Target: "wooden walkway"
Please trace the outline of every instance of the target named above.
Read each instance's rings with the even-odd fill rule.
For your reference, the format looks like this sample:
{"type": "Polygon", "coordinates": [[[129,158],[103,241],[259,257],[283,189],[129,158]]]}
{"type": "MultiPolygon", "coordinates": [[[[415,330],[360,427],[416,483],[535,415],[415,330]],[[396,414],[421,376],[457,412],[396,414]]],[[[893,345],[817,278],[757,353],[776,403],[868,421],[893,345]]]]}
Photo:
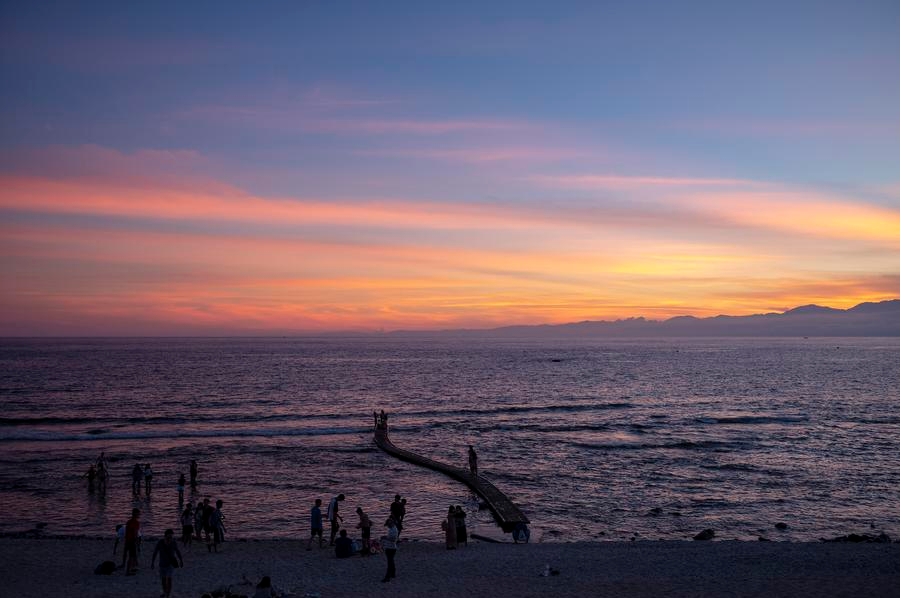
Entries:
{"type": "Polygon", "coordinates": [[[504,532],[510,533],[520,524],[529,524],[529,520],[512,501],[485,478],[479,475],[474,476],[468,469],[451,466],[397,447],[389,440],[387,424],[376,424],[374,441],[383,450],[389,454],[402,460],[434,470],[444,474],[465,484],[480,496],[485,502],[504,532]]]}

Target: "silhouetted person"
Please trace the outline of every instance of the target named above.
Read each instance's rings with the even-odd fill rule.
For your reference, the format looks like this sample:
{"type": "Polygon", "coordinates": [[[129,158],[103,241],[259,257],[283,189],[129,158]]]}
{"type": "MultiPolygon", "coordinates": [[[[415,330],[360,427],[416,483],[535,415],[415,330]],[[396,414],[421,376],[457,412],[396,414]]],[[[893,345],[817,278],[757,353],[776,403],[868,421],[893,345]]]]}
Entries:
{"type": "Polygon", "coordinates": [[[323,523],[321,509],[322,499],[316,499],[314,506],[311,510],[311,528],[310,537],[308,541],[307,550],[311,550],[313,538],[317,536],[319,537],[319,544],[320,550],[323,546],[323,523]]]}
{"type": "Polygon", "coordinates": [[[145,485],[145,493],[148,498],[151,493],[153,474],[153,472],[150,464],[145,464],[143,473],[145,485]]]}
{"type": "Polygon", "coordinates": [[[466,519],[466,513],[458,504],[455,508],[454,514],[456,533],[457,545],[468,545],[468,538],[465,517],[466,519]]]}
{"type": "Polygon", "coordinates": [[[336,540],[335,545],[335,554],[337,558],[347,558],[353,556],[354,553],[352,540],[347,535],[347,531],[341,528],[339,536],[336,540]]]}
{"type": "Polygon", "coordinates": [[[93,493],[95,480],[97,476],[97,471],[93,463],[82,477],[87,478],[88,482],[88,491],[93,493]]]}
{"type": "Polygon", "coordinates": [[[197,484],[198,467],[196,459],[190,462],[190,484],[192,489],[196,488],[197,484]]]}
{"type": "Polygon", "coordinates": [[[468,454],[468,458],[470,471],[473,476],[477,476],[478,474],[477,454],[472,445],[469,445],[468,454]]]}
{"type": "Polygon", "coordinates": [[[143,471],[140,465],[136,463],[133,468],[132,473],[132,491],[134,496],[139,496],[141,489],[141,483],[143,480],[143,471]]]}
{"type": "Polygon", "coordinates": [[[405,514],[405,507],[400,495],[396,494],[393,501],[390,506],[390,510],[391,518],[393,519],[398,531],[398,536],[402,532],[403,526],[402,522],[405,514]]]}
{"type": "Polygon", "coordinates": [[[381,538],[381,545],[387,557],[387,570],[382,582],[387,582],[396,577],[395,561],[395,557],[397,550],[397,544],[398,532],[395,521],[391,518],[387,518],[385,525],[388,529],[387,534],[381,538]]]}
{"type": "Polygon", "coordinates": [[[339,513],[339,505],[338,503],[345,500],[344,494],[342,493],[330,500],[327,511],[327,516],[330,522],[330,546],[333,546],[340,527],[340,522],[344,520],[339,513]]]}
{"type": "Polygon", "coordinates": [[[186,483],[185,477],[183,473],[180,473],[177,483],[177,487],[179,504],[183,502],[186,483]]]}
{"type": "Polygon", "coordinates": [[[370,543],[372,522],[368,515],[363,511],[361,507],[357,507],[356,511],[359,517],[359,521],[357,525],[357,528],[361,529],[362,541],[362,556],[370,556],[370,543]]]}
{"type": "Polygon", "coordinates": [[[140,528],[141,530],[140,518],[141,510],[136,508],[132,512],[132,517],[126,522],[124,539],[125,543],[125,551],[127,559],[127,566],[126,575],[133,575],[137,572],[138,562],[138,544],[140,540],[140,528]]]}
{"type": "Polygon", "coordinates": [[[183,559],[181,554],[173,537],[174,533],[172,529],[167,529],[164,533],[164,538],[158,541],[153,553],[150,566],[153,570],[158,553],[160,557],[160,576],[163,593],[161,598],[169,598],[172,590],[172,576],[174,569],[180,566],[184,567],[183,559]]]}

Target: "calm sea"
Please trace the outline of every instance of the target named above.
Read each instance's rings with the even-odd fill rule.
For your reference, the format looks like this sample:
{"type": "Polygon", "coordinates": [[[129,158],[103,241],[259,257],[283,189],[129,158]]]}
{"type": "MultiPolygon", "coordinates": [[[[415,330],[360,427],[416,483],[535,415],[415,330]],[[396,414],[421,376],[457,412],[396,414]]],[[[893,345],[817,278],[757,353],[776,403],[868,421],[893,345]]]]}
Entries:
{"type": "Polygon", "coordinates": [[[884,532],[899,537],[899,339],[726,339],[638,341],[507,341],[379,338],[305,339],[208,339],[2,340],[0,349],[0,533],[19,532],[45,523],[44,533],[110,536],[134,506],[141,506],[149,534],[177,525],[176,479],[193,458],[200,463],[200,486],[185,498],[223,498],[229,538],[307,538],[311,501],[344,492],[347,522],[358,505],[381,519],[396,492],[408,498],[407,537],[441,542],[440,522],[450,503],[465,506],[471,527],[488,536],[501,534],[467,488],[436,473],[398,461],[373,447],[371,429],[373,409],[389,411],[395,445],[465,467],[468,443],[480,454],[480,470],[531,516],[533,541],[686,539],[709,527],[722,539],[812,540],[846,534],[884,532]],[[103,450],[113,473],[106,493],[89,492],[82,474],[103,450]],[[132,500],[129,475],[135,462],[152,463],[155,473],[152,497],[132,500]]]}

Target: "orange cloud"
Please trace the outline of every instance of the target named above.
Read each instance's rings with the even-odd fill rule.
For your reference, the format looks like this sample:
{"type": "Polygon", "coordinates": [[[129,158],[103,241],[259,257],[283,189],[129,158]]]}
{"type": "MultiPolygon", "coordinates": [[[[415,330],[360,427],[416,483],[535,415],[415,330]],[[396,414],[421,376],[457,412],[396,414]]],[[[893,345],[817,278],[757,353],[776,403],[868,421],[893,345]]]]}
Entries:
{"type": "Polygon", "coordinates": [[[730,188],[731,183],[697,187],[683,179],[638,185],[668,191],[672,205],[651,202],[619,203],[485,204],[383,199],[332,201],[307,198],[272,199],[254,196],[229,186],[151,185],[147,177],[106,177],[100,172],[90,178],[0,177],[0,209],[7,215],[0,227],[0,276],[7,291],[0,301],[0,332],[47,325],[58,332],[82,333],[92,326],[101,333],[255,331],[283,332],[346,329],[467,327],[625,317],[757,313],[814,301],[840,307],[897,296],[897,211],[808,194],[730,188]]]}

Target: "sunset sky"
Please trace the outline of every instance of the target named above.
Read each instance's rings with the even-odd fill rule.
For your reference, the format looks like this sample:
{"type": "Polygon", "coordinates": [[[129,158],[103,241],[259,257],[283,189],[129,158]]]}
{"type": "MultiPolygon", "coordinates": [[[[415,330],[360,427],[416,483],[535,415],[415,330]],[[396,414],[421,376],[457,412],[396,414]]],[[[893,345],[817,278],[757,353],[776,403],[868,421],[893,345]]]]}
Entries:
{"type": "Polygon", "coordinates": [[[81,3],[3,2],[0,14],[0,335],[132,335],[259,334],[475,327],[620,318],[762,313],[813,303],[843,308],[899,295],[899,6],[897,1],[783,2],[300,2],[81,3]]]}

